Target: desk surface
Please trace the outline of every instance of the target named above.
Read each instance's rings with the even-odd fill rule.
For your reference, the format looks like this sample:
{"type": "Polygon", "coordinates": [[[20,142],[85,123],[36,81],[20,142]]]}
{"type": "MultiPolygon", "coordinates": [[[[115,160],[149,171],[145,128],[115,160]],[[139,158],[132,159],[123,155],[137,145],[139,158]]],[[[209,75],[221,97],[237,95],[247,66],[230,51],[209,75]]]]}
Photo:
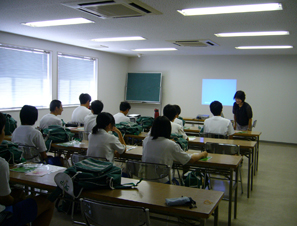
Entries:
{"type": "MultiPolygon", "coordinates": [[[[241,131],[235,130],[234,136],[238,136],[255,137],[259,137],[262,133],[263,132],[251,131],[241,131]]],[[[186,132],[199,133],[200,131],[200,130],[197,126],[195,127],[196,126],[193,126],[189,127],[185,127],[184,130],[186,132]]]]}
{"type": "Polygon", "coordinates": [[[11,135],[5,135],[4,140],[11,141],[12,137],[11,135]]]}
{"type": "MultiPolygon", "coordinates": [[[[223,197],[223,192],[184,187],[153,182],[143,181],[134,189],[105,189],[84,191],[80,196],[83,197],[104,201],[137,206],[142,206],[161,213],[168,213],[182,215],[189,217],[195,218],[199,217],[204,218],[209,218],[223,197]],[[165,198],[175,198],[185,196],[192,197],[196,202],[198,208],[189,209],[189,207],[167,207],[165,204],[165,198]],[[209,202],[204,203],[207,199],[209,202]]],[[[10,172],[10,181],[17,183],[48,190],[51,191],[55,189],[56,185],[54,181],[54,177],[58,172],[51,173],[42,177],[32,176],[26,176],[24,173],[10,172]]],[[[136,183],[138,180],[126,178],[122,178],[122,184],[131,182],[136,183]]]]}
{"type": "Polygon", "coordinates": [[[203,122],[206,120],[204,119],[190,118],[182,118],[186,121],[192,121],[203,122]]]}

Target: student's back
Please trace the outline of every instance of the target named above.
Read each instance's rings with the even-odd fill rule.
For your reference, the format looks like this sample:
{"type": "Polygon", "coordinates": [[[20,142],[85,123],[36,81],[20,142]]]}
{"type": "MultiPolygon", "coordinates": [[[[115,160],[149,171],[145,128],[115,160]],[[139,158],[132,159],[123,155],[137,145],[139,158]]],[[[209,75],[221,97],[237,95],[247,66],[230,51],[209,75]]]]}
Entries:
{"type": "Polygon", "coordinates": [[[91,110],[88,109],[90,105],[91,100],[91,96],[89,94],[83,93],[79,96],[80,106],[78,107],[73,111],[71,121],[73,122],[77,122],[83,124],[84,122],[85,117],[90,114],[91,114],[91,110]]]}
{"type": "Polygon", "coordinates": [[[114,119],[115,119],[115,123],[117,124],[121,122],[129,122],[130,120],[129,116],[128,118],[127,115],[128,113],[131,108],[130,104],[129,103],[124,101],[120,103],[120,112],[116,113],[118,114],[113,115],[114,119]]]}
{"type": "Polygon", "coordinates": [[[62,120],[56,115],[61,115],[63,110],[62,104],[61,101],[57,100],[52,100],[50,104],[50,113],[43,116],[41,120],[40,121],[40,128],[43,129],[47,128],[52,125],[57,125],[62,126],[62,120]]]}

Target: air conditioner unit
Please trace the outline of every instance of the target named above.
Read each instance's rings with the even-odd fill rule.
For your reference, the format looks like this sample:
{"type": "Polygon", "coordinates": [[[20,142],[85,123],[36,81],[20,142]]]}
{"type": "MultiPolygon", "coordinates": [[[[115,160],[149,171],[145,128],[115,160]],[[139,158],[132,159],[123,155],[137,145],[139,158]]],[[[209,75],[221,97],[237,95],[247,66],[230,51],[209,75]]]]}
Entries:
{"type": "Polygon", "coordinates": [[[61,3],[64,5],[78,10],[104,19],[113,18],[123,18],[136,17],[148,15],[158,15],[162,14],[162,13],[142,2],[138,0],[110,0],[104,1],[102,0],[92,1],[81,1],[77,2],[61,3]]]}
{"type": "Polygon", "coordinates": [[[219,46],[218,44],[213,42],[213,41],[205,39],[202,39],[198,40],[186,40],[172,41],[168,41],[171,42],[176,45],[184,47],[202,47],[215,46],[219,46]]]}

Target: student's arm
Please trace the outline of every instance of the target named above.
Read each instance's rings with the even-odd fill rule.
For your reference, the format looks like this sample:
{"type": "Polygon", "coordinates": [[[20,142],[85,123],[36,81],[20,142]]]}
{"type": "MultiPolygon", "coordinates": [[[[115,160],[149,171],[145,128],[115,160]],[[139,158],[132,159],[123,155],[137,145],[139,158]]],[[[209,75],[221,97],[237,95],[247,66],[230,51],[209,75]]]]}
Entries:
{"type": "Polygon", "coordinates": [[[234,125],[233,126],[235,131],[236,129],[236,115],[234,113],[234,125]]]}
{"type": "Polygon", "coordinates": [[[12,205],[14,203],[14,199],[10,194],[6,196],[0,196],[0,204],[7,206],[12,205]]]}
{"type": "Polygon", "coordinates": [[[202,158],[204,158],[208,156],[208,154],[205,150],[204,152],[193,154],[192,153],[191,158],[188,163],[194,163],[198,161],[202,158]]]}
{"type": "Polygon", "coordinates": [[[252,118],[250,118],[248,122],[248,130],[251,131],[252,129],[252,118]]]}
{"type": "MultiPolygon", "coordinates": [[[[125,141],[120,130],[119,130],[115,127],[114,126],[113,131],[116,132],[119,138],[120,143],[124,145],[126,145],[125,142],[125,141]]],[[[126,147],[125,150],[122,152],[125,153],[126,151],[126,147]]]]}
{"type": "Polygon", "coordinates": [[[40,152],[41,161],[42,160],[46,160],[48,157],[45,151],[44,152],[40,152]]]}

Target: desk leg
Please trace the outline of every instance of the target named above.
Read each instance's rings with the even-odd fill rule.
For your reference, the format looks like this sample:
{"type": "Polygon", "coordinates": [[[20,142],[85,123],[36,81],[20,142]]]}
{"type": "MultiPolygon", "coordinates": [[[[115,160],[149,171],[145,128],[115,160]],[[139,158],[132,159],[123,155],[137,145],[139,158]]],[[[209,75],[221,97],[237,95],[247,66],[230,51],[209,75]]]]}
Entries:
{"type": "Polygon", "coordinates": [[[256,139],[257,144],[256,147],[257,145],[256,149],[257,147],[256,152],[256,159],[257,157],[256,168],[254,168],[258,171],[259,156],[259,136],[257,136],[256,139]]]}
{"type": "Polygon", "coordinates": [[[249,198],[250,187],[251,169],[250,170],[251,166],[251,153],[249,149],[248,152],[249,150],[248,155],[248,177],[247,192],[247,198],[249,198]]]}
{"type": "Polygon", "coordinates": [[[233,186],[233,170],[230,170],[230,174],[229,189],[229,201],[228,216],[228,226],[231,226],[232,207],[232,202],[233,186]]]}
{"type": "Polygon", "coordinates": [[[255,148],[252,148],[252,161],[253,161],[251,165],[252,169],[251,180],[251,192],[253,189],[253,178],[255,170],[254,166],[255,164],[255,148]]]}
{"type": "Polygon", "coordinates": [[[214,212],[214,226],[218,226],[218,210],[219,212],[218,208],[219,210],[219,205],[218,205],[214,212]]]}
{"type": "Polygon", "coordinates": [[[239,166],[238,166],[235,171],[235,187],[236,185],[235,189],[235,192],[234,197],[235,195],[234,202],[234,219],[236,219],[237,213],[237,202],[238,192],[237,194],[238,190],[238,178],[239,170],[239,166]]]}

